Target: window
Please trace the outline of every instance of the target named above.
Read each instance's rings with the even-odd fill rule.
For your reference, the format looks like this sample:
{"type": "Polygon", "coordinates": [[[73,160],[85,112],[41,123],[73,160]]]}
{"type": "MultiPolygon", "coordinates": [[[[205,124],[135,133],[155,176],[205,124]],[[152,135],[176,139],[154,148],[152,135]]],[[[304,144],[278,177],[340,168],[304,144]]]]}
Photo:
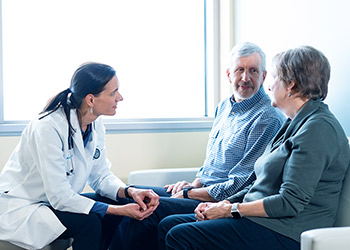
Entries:
{"type": "MultiPolygon", "coordinates": [[[[0,113],[0,125],[17,124],[31,119],[41,111],[50,97],[68,87],[74,70],[82,63],[89,61],[96,61],[108,64],[115,68],[121,84],[120,90],[125,100],[118,105],[117,114],[113,117],[106,117],[107,128],[113,128],[115,120],[122,124],[131,121],[141,128],[148,122],[162,121],[157,130],[170,120],[177,121],[174,128],[184,121],[195,121],[194,128],[202,121],[207,122],[215,105],[209,85],[213,85],[212,81],[207,77],[212,69],[208,67],[208,62],[216,52],[211,49],[211,29],[207,28],[215,26],[212,14],[214,1],[196,0],[131,0],[127,1],[117,0],[62,0],[58,1],[36,0],[6,0],[1,2],[2,28],[2,76],[2,103],[0,113]]],[[[210,128],[210,121],[203,127],[210,128]]],[[[6,126],[1,126],[2,132],[6,126]]]]}
{"type": "MultiPolygon", "coordinates": [[[[347,83],[349,81],[350,33],[347,32],[350,19],[348,12],[350,5],[350,1],[307,0],[309,1],[299,0],[268,0],[264,1],[258,0],[236,0],[236,13],[235,18],[236,30],[236,42],[248,41],[253,42],[260,46],[265,52],[267,56],[267,65],[269,66],[274,55],[282,51],[304,45],[310,45],[323,52],[330,62],[331,68],[331,75],[327,97],[325,101],[329,106],[331,110],[339,120],[347,134],[350,134],[350,114],[348,110],[350,90],[347,83]]],[[[268,76],[265,80],[264,86],[267,87],[271,79],[270,75],[271,71],[268,66],[268,76]]]]}

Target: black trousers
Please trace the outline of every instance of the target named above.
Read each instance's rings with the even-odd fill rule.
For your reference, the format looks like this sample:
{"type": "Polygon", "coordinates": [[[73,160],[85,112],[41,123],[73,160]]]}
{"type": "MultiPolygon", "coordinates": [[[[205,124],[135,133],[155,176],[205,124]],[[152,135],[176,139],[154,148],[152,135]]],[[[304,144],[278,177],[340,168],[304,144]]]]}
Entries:
{"type": "MultiPolygon", "coordinates": [[[[84,214],[74,213],[58,211],[50,207],[62,224],[67,228],[57,239],[66,239],[73,238],[73,250],[104,250],[108,248],[113,237],[123,217],[120,216],[106,215],[101,219],[96,213],[84,214]]],[[[109,204],[122,205],[127,203],[127,199],[122,199],[117,202],[93,193],[83,195],[94,200],[104,202],[109,204]]]]}
{"type": "Polygon", "coordinates": [[[158,243],[157,238],[159,222],[168,215],[193,213],[194,210],[200,202],[199,200],[186,199],[174,198],[170,198],[171,194],[166,192],[165,188],[161,187],[137,186],[137,188],[151,189],[157,193],[160,197],[160,204],[151,216],[141,221],[127,217],[124,217],[120,225],[120,230],[116,233],[111,245],[110,246],[110,250],[117,250],[121,249],[126,250],[157,250],[158,243]]]}

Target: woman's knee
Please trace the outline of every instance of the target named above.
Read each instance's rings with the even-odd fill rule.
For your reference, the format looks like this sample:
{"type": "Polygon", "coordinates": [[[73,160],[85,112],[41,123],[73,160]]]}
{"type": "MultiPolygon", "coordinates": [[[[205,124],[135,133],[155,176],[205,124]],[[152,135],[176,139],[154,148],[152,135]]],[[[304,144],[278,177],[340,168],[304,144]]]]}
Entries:
{"type": "Polygon", "coordinates": [[[190,243],[187,237],[190,233],[187,231],[190,229],[187,224],[181,224],[173,227],[169,230],[165,237],[165,241],[166,249],[178,249],[176,250],[184,249],[193,249],[191,248],[190,248],[191,242],[190,243]]]}
{"type": "Polygon", "coordinates": [[[179,223],[175,222],[173,216],[168,216],[161,220],[158,226],[158,232],[165,235],[171,228],[178,224],[179,223]]]}

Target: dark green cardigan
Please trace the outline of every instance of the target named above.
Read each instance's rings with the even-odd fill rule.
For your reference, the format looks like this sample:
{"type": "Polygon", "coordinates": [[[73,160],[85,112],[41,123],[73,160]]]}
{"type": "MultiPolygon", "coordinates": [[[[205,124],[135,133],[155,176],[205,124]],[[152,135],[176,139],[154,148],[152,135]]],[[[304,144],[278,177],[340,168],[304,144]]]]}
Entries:
{"type": "MultiPolygon", "coordinates": [[[[300,234],[304,231],[311,229],[332,226],[335,219],[343,179],[350,162],[350,150],[347,138],[341,126],[333,114],[329,111],[328,106],[319,100],[309,100],[299,112],[293,120],[288,119],[276,136],[267,147],[265,152],[257,161],[255,165],[256,180],[244,197],[243,202],[247,202],[262,199],[268,218],[254,217],[247,217],[248,219],[300,242],[300,234]]],[[[231,202],[235,201],[235,197],[231,197],[231,202]]]]}

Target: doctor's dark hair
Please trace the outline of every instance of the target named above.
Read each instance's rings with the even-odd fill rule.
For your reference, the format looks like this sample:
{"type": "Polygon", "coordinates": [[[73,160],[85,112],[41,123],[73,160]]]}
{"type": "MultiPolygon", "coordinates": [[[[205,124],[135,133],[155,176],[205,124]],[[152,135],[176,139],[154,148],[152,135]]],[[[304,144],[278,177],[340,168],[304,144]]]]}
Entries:
{"type": "Polygon", "coordinates": [[[98,96],[105,88],[106,85],[116,74],[115,70],[110,66],[104,64],[91,62],[82,65],[76,70],[72,77],[71,81],[70,88],[67,89],[59,93],[51,99],[43,110],[40,114],[45,114],[38,119],[41,119],[54,112],[62,106],[68,122],[69,128],[69,136],[72,136],[75,131],[74,130],[71,124],[70,117],[70,109],[76,109],[79,117],[79,109],[81,105],[84,98],[89,94],[93,94],[94,96],[98,96]]]}
{"type": "Polygon", "coordinates": [[[283,81],[286,86],[289,86],[293,81],[295,84],[292,90],[292,94],[296,94],[302,98],[315,99],[319,98],[323,101],[326,97],[328,92],[328,84],[330,77],[330,72],[331,68],[328,60],[324,54],[311,46],[303,46],[285,51],[278,54],[273,58],[273,62],[276,72],[278,78],[283,81]]]}

